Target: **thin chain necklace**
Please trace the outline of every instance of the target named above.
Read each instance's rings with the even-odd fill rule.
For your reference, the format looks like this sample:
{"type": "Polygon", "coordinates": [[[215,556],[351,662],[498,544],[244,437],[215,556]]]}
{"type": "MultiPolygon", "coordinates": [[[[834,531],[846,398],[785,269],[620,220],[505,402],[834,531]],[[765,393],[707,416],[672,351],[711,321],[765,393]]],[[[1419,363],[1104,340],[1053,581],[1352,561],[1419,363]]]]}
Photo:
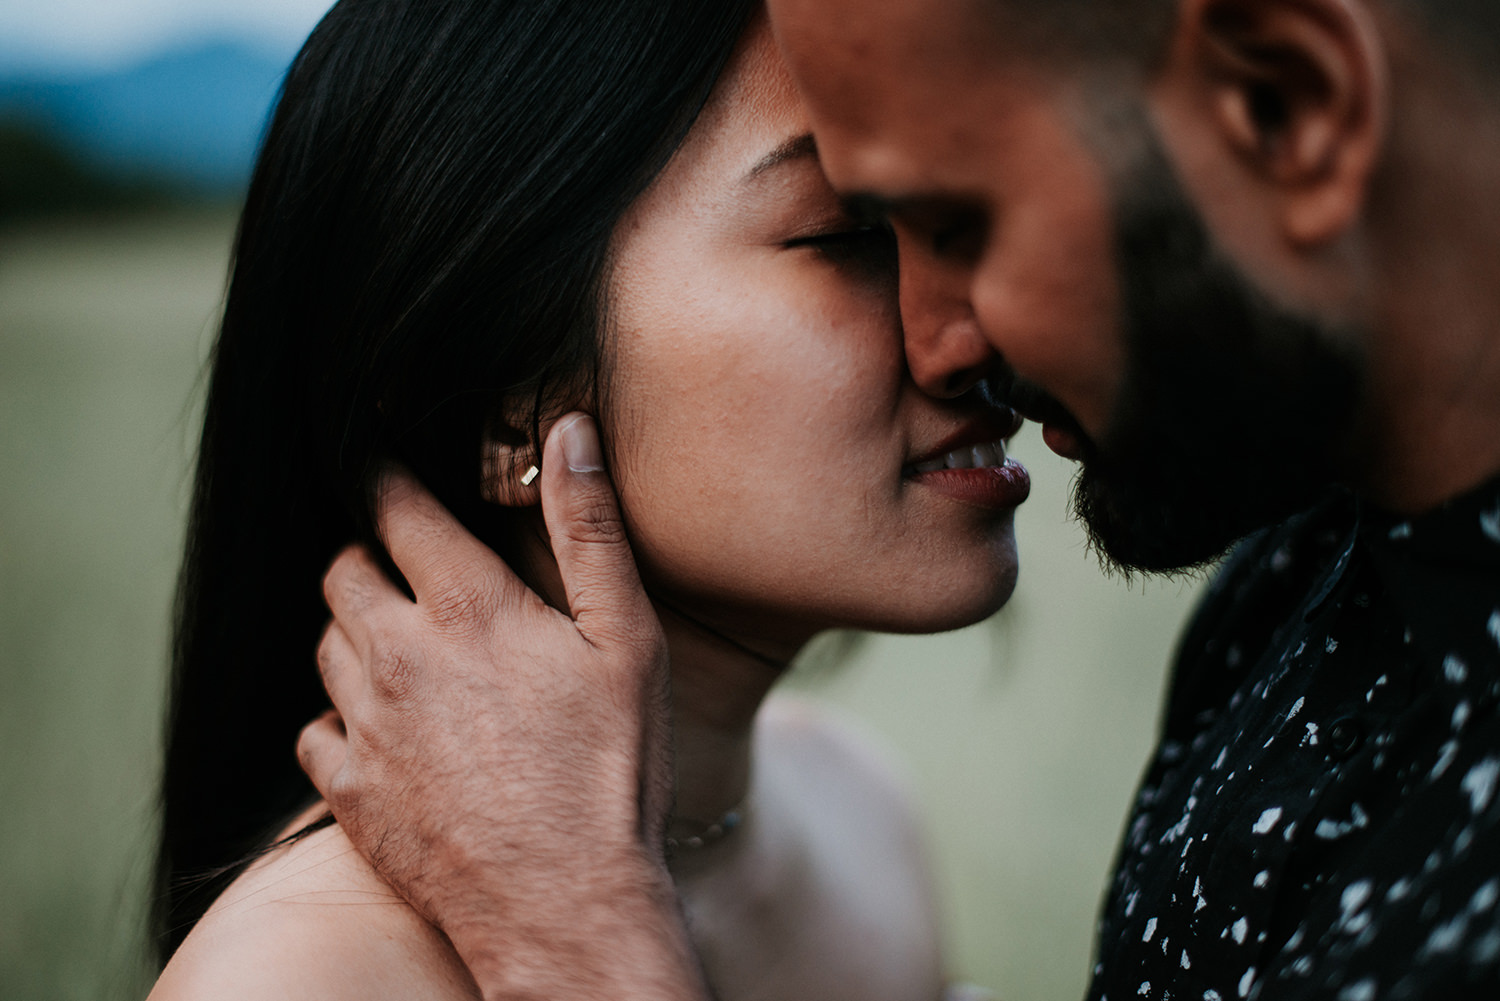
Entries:
{"type": "MultiPolygon", "coordinates": [[[[721,841],[742,825],[748,801],[742,801],[712,822],[697,821],[686,818],[670,818],[669,824],[698,824],[700,829],[690,835],[665,837],[668,858],[688,852],[699,850],[721,841]]],[[[780,672],[786,669],[786,663],[754,649],[700,620],[659,595],[653,593],[652,598],[661,606],[694,627],[748,656],[780,672]]]]}
{"type": "Polygon", "coordinates": [[[746,804],[742,802],[729,810],[716,820],[705,824],[683,818],[672,818],[670,824],[702,824],[701,828],[694,834],[677,837],[667,836],[665,840],[668,857],[672,857],[687,851],[699,850],[722,840],[743,824],[746,804]]]}

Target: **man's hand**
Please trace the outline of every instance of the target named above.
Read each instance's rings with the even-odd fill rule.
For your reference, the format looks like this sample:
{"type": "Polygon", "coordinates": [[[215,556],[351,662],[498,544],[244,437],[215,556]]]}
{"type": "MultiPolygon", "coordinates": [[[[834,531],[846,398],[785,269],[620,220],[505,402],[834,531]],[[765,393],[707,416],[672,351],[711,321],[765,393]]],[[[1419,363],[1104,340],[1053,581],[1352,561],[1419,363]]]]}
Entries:
{"type": "Polygon", "coordinates": [[[366,550],[353,546],[338,557],[325,577],[325,594],[334,617],[319,647],[318,662],[335,708],[303,730],[298,757],[349,837],[392,885],[449,937],[488,998],[693,998],[702,990],[659,849],[672,778],[665,643],[632,561],[592,419],[574,414],[558,422],[544,444],[542,506],[571,615],[548,606],[407,475],[391,473],[383,492],[379,524],[390,553],[416,595],[414,604],[387,579],[366,550]]]}

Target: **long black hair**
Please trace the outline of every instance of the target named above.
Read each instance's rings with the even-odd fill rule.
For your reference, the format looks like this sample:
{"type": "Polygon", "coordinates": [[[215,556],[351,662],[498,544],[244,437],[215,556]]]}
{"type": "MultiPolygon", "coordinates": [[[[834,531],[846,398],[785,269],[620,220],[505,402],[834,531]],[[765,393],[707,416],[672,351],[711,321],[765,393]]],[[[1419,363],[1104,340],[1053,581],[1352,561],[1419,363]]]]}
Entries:
{"type": "Polygon", "coordinates": [[[601,286],[613,227],[678,147],[750,19],[750,0],[340,0],[310,37],[289,71],[261,150],[238,232],[228,299],[214,355],[176,618],[154,917],[158,955],[164,962],[245,859],[315,795],[294,759],[295,735],[327,704],[312,656],[327,613],[320,592],[321,575],[339,548],[354,540],[372,541],[372,500],[383,461],[398,456],[465,522],[480,531],[487,517],[479,488],[482,444],[519,399],[531,402],[530,427],[509,432],[533,438],[541,400],[553,389],[587,390],[596,375],[601,286]]]}

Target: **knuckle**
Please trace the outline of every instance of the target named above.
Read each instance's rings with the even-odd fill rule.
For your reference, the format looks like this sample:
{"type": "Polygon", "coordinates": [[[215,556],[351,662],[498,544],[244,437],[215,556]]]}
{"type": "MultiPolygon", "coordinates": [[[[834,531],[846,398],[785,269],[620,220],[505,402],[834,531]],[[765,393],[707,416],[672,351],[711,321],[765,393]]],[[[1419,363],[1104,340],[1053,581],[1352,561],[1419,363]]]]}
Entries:
{"type": "Polygon", "coordinates": [[[371,672],[371,684],[378,697],[387,702],[405,702],[411,699],[415,691],[419,672],[416,660],[399,648],[392,647],[385,650],[378,656],[371,672]]]}
{"type": "Polygon", "coordinates": [[[575,541],[590,543],[623,544],[628,538],[618,506],[607,496],[592,492],[578,500],[574,518],[570,519],[568,532],[575,541]]]}
{"type": "Polygon", "coordinates": [[[316,652],[316,660],[320,673],[326,684],[339,671],[332,645],[325,632],[324,638],[320,642],[316,652]]]}
{"type": "Polygon", "coordinates": [[[322,717],[304,726],[299,733],[296,745],[296,756],[302,770],[321,792],[330,781],[330,776],[326,773],[330,765],[329,756],[324,753],[326,743],[332,736],[329,731],[326,718],[322,717]]]}
{"type": "Polygon", "coordinates": [[[346,617],[360,617],[372,604],[372,589],[369,581],[353,572],[338,572],[331,570],[323,579],[323,603],[331,609],[339,608],[346,617]]]}
{"type": "Polygon", "coordinates": [[[602,623],[594,623],[592,638],[596,646],[612,650],[611,659],[619,670],[632,674],[645,674],[665,663],[667,659],[665,641],[655,623],[638,616],[625,616],[602,623]]]}
{"type": "Polygon", "coordinates": [[[658,630],[645,628],[626,620],[592,624],[590,640],[599,661],[599,676],[609,680],[610,684],[632,690],[645,680],[665,675],[668,658],[665,642],[658,630]]]}
{"type": "Polygon", "coordinates": [[[315,724],[308,724],[299,733],[296,745],[296,753],[297,759],[303,771],[316,780],[315,767],[317,757],[316,752],[310,732],[315,724]]]}
{"type": "Polygon", "coordinates": [[[479,631],[499,613],[499,596],[497,590],[482,581],[466,581],[445,589],[434,595],[428,603],[428,615],[433,624],[441,630],[467,636],[479,631]]]}
{"type": "Polygon", "coordinates": [[[360,547],[350,545],[340,552],[330,565],[322,580],[322,591],[325,603],[331,605],[341,598],[347,603],[357,605],[367,596],[367,590],[361,578],[362,556],[360,547]]]}

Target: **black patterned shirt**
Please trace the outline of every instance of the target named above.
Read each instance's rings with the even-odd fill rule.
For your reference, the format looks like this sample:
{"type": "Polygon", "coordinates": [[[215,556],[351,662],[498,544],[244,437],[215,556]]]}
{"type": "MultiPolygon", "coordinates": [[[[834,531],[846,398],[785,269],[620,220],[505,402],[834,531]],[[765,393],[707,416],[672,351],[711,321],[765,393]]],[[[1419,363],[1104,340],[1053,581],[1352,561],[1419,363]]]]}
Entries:
{"type": "Polygon", "coordinates": [[[1172,683],[1162,739],[1133,807],[1098,930],[1098,959],[1089,996],[1096,1001],[1234,1001],[1245,998],[1347,1001],[1500,998],[1500,479],[1425,515],[1408,520],[1381,513],[1346,494],[1246,541],[1218,575],[1183,642],[1172,683]]]}

